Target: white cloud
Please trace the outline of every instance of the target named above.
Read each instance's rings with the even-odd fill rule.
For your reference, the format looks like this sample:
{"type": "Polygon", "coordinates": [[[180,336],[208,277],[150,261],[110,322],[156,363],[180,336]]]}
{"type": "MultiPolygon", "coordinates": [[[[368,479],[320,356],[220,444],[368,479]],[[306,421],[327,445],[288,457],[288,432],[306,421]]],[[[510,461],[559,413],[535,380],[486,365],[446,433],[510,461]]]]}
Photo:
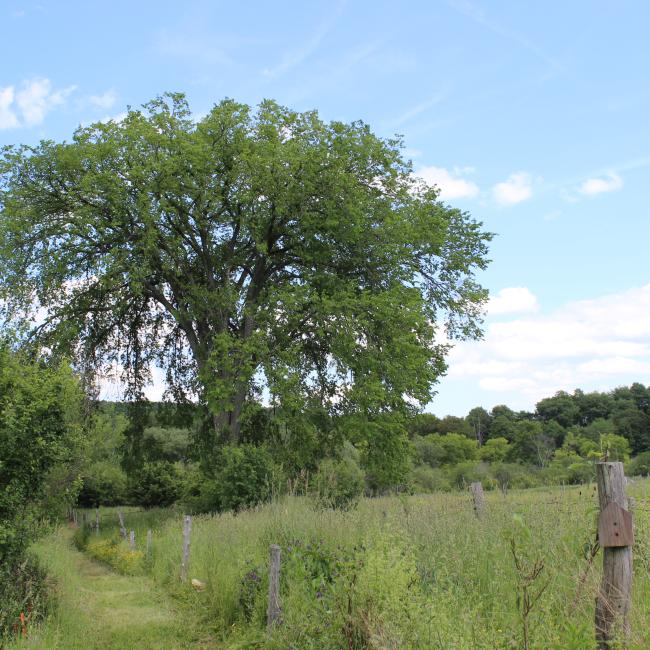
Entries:
{"type": "Polygon", "coordinates": [[[97,108],[106,110],[110,108],[114,105],[117,100],[117,94],[115,90],[112,89],[107,91],[100,95],[93,95],[89,97],[90,103],[97,108]]]}
{"type": "Polygon", "coordinates": [[[12,107],[14,100],[14,89],[12,85],[4,88],[0,88],[0,130],[3,129],[15,128],[19,126],[18,118],[12,107]]]}
{"type": "Polygon", "coordinates": [[[21,88],[16,92],[15,86],[10,86],[0,89],[0,129],[15,128],[21,126],[35,126],[42,123],[47,113],[55,108],[64,104],[69,94],[74,91],[75,86],[55,91],[50,80],[45,78],[36,78],[31,80],[24,81],[21,88]]]}
{"type": "Polygon", "coordinates": [[[501,205],[514,205],[529,199],[532,197],[532,176],[526,172],[520,171],[510,175],[507,180],[496,184],[493,188],[493,195],[495,200],[501,205]]]}
{"type": "MultiPolygon", "coordinates": [[[[484,340],[457,343],[449,355],[449,378],[476,382],[476,387],[494,394],[495,403],[517,403],[520,407],[531,408],[535,402],[560,390],[573,391],[576,387],[594,390],[635,382],[650,383],[650,284],[590,300],[568,303],[549,314],[536,313],[506,321],[488,322],[484,340]]],[[[497,312],[491,299],[487,316],[517,305],[523,309],[536,310],[537,302],[526,288],[515,288],[514,292],[503,291],[496,295],[497,312]]]]}
{"type": "Polygon", "coordinates": [[[478,195],[479,191],[479,187],[473,182],[462,177],[461,174],[471,171],[471,168],[454,168],[451,172],[445,168],[433,166],[427,166],[419,169],[415,174],[424,180],[427,184],[437,186],[440,190],[439,198],[442,200],[451,200],[461,198],[472,198],[478,195]]]}
{"type": "Polygon", "coordinates": [[[536,312],[539,306],[536,296],[526,287],[511,287],[502,289],[495,295],[490,297],[487,309],[489,315],[494,315],[527,312],[536,312]]]}
{"type": "Polygon", "coordinates": [[[49,79],[41,78],[37,78],[23,84],[22,88],[16,95],[16,102],[21,111],[24,123],[28,126],[34,126],[42,123],[46,114],[58,106],[64,104],[68,95],[75,90],[75,86],[71,86],[65,89],[53,91],[52,87],[52,83],[49,79]]]}
{"type": "Polygon", "coordinates": [[[608,192],[617,191],[623,187],[623,182],[621,177],[614,172],[610,172],[603,177],[597,178],[590,178],[586,180],[579,186],[578,190],[581,194],[589,196],[595,195],[608,192]]]}

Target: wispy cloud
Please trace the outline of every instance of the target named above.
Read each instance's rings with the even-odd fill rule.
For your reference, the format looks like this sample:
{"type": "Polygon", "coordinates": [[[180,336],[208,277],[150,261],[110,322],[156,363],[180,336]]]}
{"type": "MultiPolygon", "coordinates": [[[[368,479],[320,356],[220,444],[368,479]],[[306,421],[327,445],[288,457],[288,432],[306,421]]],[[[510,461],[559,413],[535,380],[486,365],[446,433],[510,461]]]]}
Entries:
{"type": "Polygon", "coordinates": [[[0,89],[0,129],[16,128],[22,126],[30,127],[39,125],[44,121],[46,114],[65,103],[69,95],[75,90],[77,86],[70,86],[64,89],[54,90],[51,80],[45,78],[36,78],[24,81],[18,90],[13,86],[8,86],[0,89]]]}
{"type": "Polygon", "coordinates": [[[110,108],[114,105],[117,100],[117,92],[113,89],[111,89],[99,95],[91,95],[88,99],[91,105],[97,108],[101,109],[106,110],[110,108]]]}
{"type": "Polygon", "coordinates": [[[495,201],[499,204],[505,206],[514,205],[530,199],[533,195],[532,178],[530,174],[526,172],[520,171],[510,175],[506,181],[495,184],[492,190],[495,201]]]}
{"type": "Polygon", "coordinates": [[[414,174],[421,178],[429,185],[434,185],[438,187],[440,191],[439,196],[440,200],[451,200],[461,198],[472,198],[478,195],[479,191],[479,187],[473,182],[463,177],[462,174],[472,171],[471,168],[455,168],[451,171],[441,167],[431,166],[427,166],[419,169],[414,174]]]}
{"type": "Polygon", "coordinates": [[[411,120],[444,100],[446,96],[446,91],[440,91],[426,100],[415,105],[409,108],[398,117],[391,121],[391,125],[395,126],[399,126],[411,120]]]}
{"type": "Polygon", "coordinates": [[[610,172],[603,177],[590,178],[584,181],[578,188],[579,193],[587,196],[591,196],[603,193],[617,191],[623,187],[623,180],[616,172],[610,172]]]}
{"type": "Polygon", "coordinates": [[[555,71],[560,72],[564,70],[564,65],[557,59],[547,53],[529,38],[520,32],[510,29],[494,19],[488,16],[484,9],[467,0],[448,0],[448,5],[458,12],[501,37],[512,42],[517,44],[543,61],[555,71]]]}
{"type": "Polygon", "coordinates": [[[224,40],[217,35],[209,38],[202,34],[194,32],[186,33],[176,33],[163,30],[157,36],[154,45],[157,52],[166,56],[179,57],[201,62],[212,65],[232,65],[235,61],[229,53],[224,40]]]}
{"type": "Polygon", "coordinates": [[[342,15],[348,0],[340,0],[332,11],[331,11],[326,19],[319,24],[309,40],[304,43],[299,49],[286,52],[280,62],[274,66],[263,70],[264,76],[270,79],[275,79],[282,76],[292,69],[299,65],[315,52],[342,15]]]}

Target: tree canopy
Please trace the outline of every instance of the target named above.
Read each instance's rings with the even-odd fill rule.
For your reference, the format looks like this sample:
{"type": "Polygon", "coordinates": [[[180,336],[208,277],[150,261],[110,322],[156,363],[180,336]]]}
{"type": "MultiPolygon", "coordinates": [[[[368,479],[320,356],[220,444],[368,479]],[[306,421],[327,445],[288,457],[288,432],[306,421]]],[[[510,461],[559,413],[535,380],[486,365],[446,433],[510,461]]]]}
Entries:
{"type": "Polygon", "coordinates": [[[478,337],[486,291],[476,282],[475,271],[485,268],[489,234],[468,214],[438,201],[437,190],[416,179],[402,155],[400,139],[380,139],[363,123],[323,122],[316,112],[297,113],[268,100],[255,109],[228,99],[217,104],[204,118],[194,119],[183,94],[167,94],[117,120],[79,128],[68,142],[6,147],[0,159],[0,292],[7,322],[39,312],[29,334],[56,352],[70,354],[87,369],[121,368],[132,399],[141,397],[153,363],[165,369],[170,394],[176,401],[195,397],[210,408],[215,430],[236,441],[245,404],[265,391],[269,399],[290,410],[316,404],[332,413],[378,414],[430,401],[437,378],[444,372],[446,347],[435,336],[443,326],[451,339],[478,337]]]}

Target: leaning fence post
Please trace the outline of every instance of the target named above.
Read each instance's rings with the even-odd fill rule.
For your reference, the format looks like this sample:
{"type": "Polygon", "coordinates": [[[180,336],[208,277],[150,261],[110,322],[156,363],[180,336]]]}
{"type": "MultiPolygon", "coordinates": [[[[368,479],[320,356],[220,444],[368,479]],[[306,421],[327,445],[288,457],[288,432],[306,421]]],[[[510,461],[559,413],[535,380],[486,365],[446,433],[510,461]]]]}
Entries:
{"type": "Polygon", "coordinates": [[[152,530],[148,528],[147,532],[146,541],[146,555],[147,559],[151,559],[152,545],[152,530]]]}
{"type": "Polygon", "coordinates": [[[270,633],[275,625],[279,624],[281,615],[280,596],[280,572],[281,550],[278,545],[272,544],[270,548],[269,575],[269,586],[267,616],[267,631],[270,633]]]}
{"type": "Polygon", "coordinates": [[[189,563],[190,547],[191,523],[191,517],[187,515],[184,517],[183,534],[183,543],[181,567],[181,573],[180,575],[182,583],[187,581],[189,563]]]}
{"type": "Polygon", "coordinates": [[[135,531],[131,530],[129,536],[129,546],[131,550],[135,550],[135,531]]]}
{"type": "Polygon", "coordinates": [[[634,541],[632,515],[628,508],[628,501],[625,494],[625,481],[623,464],[619,462],[596,463],[596,471],[600,511],[598,525],[599,544],[603,549],[603,573],[600,587],[596,601],[595,628],[598,650],[611,650],[615,637],[622,634],[624,638],[630,635],[629,621],[628,617],[631,603],[632,581],[632,549],[634,541]]]}
{"type": "Polygon", "coordinates": [[[474,511],[477,517],[480,518],[483,516],[485,508],[485,503],[483,490],[481,482],[473,482],[470,486],[473,498],[473,503],[474,511]]]}
{"type": "Polygon", "coordinates": [[[97,535],[99,535],[100,527],[100,523],[99,508],[96,508],[95,526],[97,535]]]}
{"type": "Polygon", "coordinates": [[[120,534],[124,540],[127,538],[127,532],[125,527],[123,515],[121,511],[118,511],[118,515],[120,526],[120,534]]]}

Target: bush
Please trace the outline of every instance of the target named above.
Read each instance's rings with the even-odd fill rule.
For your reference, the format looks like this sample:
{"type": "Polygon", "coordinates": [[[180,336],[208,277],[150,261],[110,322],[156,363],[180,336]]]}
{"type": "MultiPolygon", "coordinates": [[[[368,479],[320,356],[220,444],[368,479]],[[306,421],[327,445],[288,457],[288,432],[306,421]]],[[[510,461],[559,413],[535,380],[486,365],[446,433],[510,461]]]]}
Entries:
{"type": "Polygon", "coordinates": [[[266,448],[247,444],[237,446],[225,446],[220,450],[214,466],[208,475],[196,471],[188,482],[188,487],[185,498],[185,503],[192,512],[209,512],[236,511],[269,501],[277,490],[281,482],[281,472],[266,448]]]}
{"type": "Polygon", "coordinates": [[[481,482],[484,489],[489,490],[493,489],[497,487],[497,481],[491,476],[489,466],[483,463],[475,464],[467,462],[449,468],[449,475],[452,483],[457,487],[463,489],[473,482],[481,482]]]}
{"type": "Polygon", "coordinates": [[[49,363],[14,351],[6,343],[0,343],[0,648],[4,637],[11,634],[17,608],[31,606],[30,616],[37,618],[40,598],[34,595],[39,593],[42,575],[26,557],[26,549],[43,528],[41,521],[55,518],[64,507],[76,499],[75,467],[80,449],[81,416],[80,409],[82,398],[78,383],[68,367],[49,363]]]}
{"type": "Polygon", "coordinates": [[[626,464],[626,474],[629,476],[646,476],[650,475],[650,451],[646,451],[641,453],[626,464]]]}
{"type": "Polygon", "coordinates": [[[166,461],[158,461],[151,463],[146,463],[138,473],[129,477],[129,493],[131,501],[135,504],[147,507],[166,507],[174,503],[180,497],[182,484],[179,472],[175,465],[166,461]]]}
{"type": "Polygon", "coordinates": [[[127,488],[127,478],[121,468],[109,462],[95,462],[84,473],[82,485],[77,502],[80,506],[85,507],[111,506],[123,504],[126,500],[127,488]]]}
{"type": "Polygon", "coordinates": [[[449,479],[442,470],[431,467],[427,465],[419,465],[412,470],[412,484],[415,493],[428,493],[440,491],[450,491],[452,487],[451,483],[449,479]]]}
{"type": "Polygon", "coordinates": [[[344,449],[344,455],[339,459],[325,459],[320,463],[314,484],[316,501],[322,507],[345,510],[354,507],[363,493],[365,482],[365,476],[358,463],[358,455],[355,449],[350,445],[344,449]]]}
{"type": "Polygon", "coordinates": [[[501,490],[512,489],[522,489],[540,486],[541,482],[535,468],[512,463],[501,463],[491,466],[491,473],[501,490]]]}

